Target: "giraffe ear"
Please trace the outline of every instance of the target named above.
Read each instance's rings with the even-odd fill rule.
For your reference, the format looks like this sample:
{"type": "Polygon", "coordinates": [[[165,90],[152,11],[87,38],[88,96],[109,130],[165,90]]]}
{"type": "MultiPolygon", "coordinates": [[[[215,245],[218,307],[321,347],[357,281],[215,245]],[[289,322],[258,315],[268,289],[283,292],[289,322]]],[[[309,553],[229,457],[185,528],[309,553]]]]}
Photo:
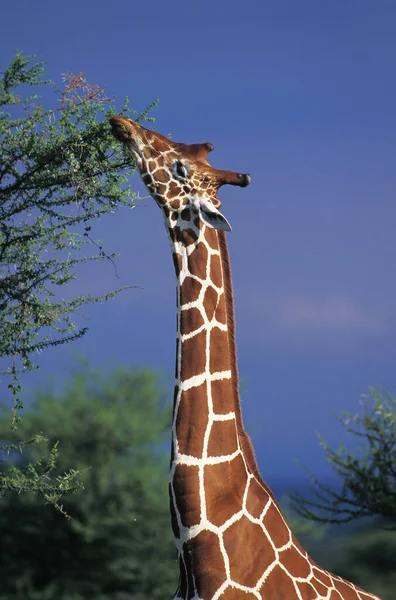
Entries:
{"type": "Polygon", "coordinates": [[[231,227],[227,219],[210,203],[204,200],[200,199],[198,206],[198,211],[200,219],[208,226],[218,230],[231,231],[231,227]]]}

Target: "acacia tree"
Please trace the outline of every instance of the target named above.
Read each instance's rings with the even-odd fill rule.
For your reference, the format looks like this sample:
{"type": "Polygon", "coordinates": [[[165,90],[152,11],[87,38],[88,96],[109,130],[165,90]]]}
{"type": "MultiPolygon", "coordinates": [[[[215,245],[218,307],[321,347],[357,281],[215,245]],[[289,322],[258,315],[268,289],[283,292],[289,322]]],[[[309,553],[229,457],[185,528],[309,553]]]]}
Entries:
{"type": "MultiPolygon", "coordinates": [[[[91,237],[92,222],[103,214],[113,212],[120,206],[134,207],[135,194],[126,183],[133,171],[130,157],[123,156],[118,143],[110,133],[108,118],[116,113],[113,99],[106,97],[103,88],[88,83],[84,74],[64,74],[61,92],[52,81],[42,79],[45,64],[18,53],[0,76],[0,357],[2,361],[2,383],[8,385],[12,403],[12,427],[17,425],[22,404],[20,398],[21,374],[36,368],[33,357],[44,349],[76,340],[87,332],[87,327],[78,328],[73,317],[87,303],[107,301],[122,290],[111,291],[103,296],[79,295],[67,300],[60,299],[59,290],[75,279],[78,264],[95,260],[114,260],[115,254],[106,252],[100,242],[91,237]],[[40,88],[51,107],[46,109],[36,92],[40,88]]],[[[53,469],[58,449],[55,445],[51,454],[44,463],[38,462],[21,470],[16,468],[5,475],[0,463],[0,494],[6,489],[18,491],[37,491],[56,504],[59,494],[75,487],[76,473],[69,472],[50,483],[44,477],[53,469]]],[[[28,440],[1,446],[0,451],[5,458],[13,450],[21,450],[26,444],[43,442],[44,437],[36,433],[28,440]]],[[[148,115],[155,102],[139,115],[130,109],[126,98],[121,112],[138,120],[152,120],[148,115]]]]}
{"type": "Polygon", "coordinates": [[[396,400],[389,393],[370,388],[370,397],[364,399],[364,410],[362,415],[353,415],[346,413],[339,419],[349,434],[358,439],[358,446],[351,451],[343,445],[333,451],[321,436],[320,441],[327,460],[342,482],[341,489],[337,490],[319,481],[317,477],[308,471],[313,483],[312,493],[314,499],[308,499],[297,493],[291,495],[292,506],[301,516],[316,521],[328,523],[343,523],[352,521],[362,517],[377,517],[384,526],[396,527],[396,400]]]}

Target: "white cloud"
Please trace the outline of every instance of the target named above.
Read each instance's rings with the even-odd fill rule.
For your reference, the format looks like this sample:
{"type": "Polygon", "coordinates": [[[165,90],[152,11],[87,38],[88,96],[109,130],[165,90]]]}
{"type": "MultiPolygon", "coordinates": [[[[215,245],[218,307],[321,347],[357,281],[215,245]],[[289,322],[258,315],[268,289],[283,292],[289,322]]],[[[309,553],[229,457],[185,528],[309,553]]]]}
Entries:
{"type": "Polygon", "coordinates": [[[320,300],[312,298],[294,297],[285,299],[280,306],[281,310],[280,314],[284,327],[289,328],[301,327],[319,329],[338,329],[379,333],[383,332],[386,328],[386,320],[384,315],[378,312],[360,307],[350,299],[339,297],[328,298],[320,300]]]}
{"type": "Polygon", "coordinates": [[[259,322],[265,322],[274,328],[285,331],[298,331],[324,333],[331,331],[347,331],[356,333],[383,334],[389,326],[387,315],[380,310],[370,307],[365,307],[350,298],[341,296],[329,296],[325,298],[320,298],[312,296],[305,296],[300,293],[283,291],[283,292],[266,293],[261,290],[251,292],[243,299],[238,300],[243,303],[242,310],[257,318],[259,322]]]}

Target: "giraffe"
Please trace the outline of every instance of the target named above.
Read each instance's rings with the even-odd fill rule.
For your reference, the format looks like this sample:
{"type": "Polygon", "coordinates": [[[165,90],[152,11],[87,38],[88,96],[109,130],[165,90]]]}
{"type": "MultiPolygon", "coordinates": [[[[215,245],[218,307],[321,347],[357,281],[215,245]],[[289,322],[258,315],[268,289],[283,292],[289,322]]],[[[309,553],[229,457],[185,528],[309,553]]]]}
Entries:
{"type": "Polygon", "coordinates": [[[171,520],[178,554],[180,577],[174,600],[380,600],[351,583],[322,569],[314,562],[292,534],[272,493],[261,477],[250,441],[243,426],[239,398],[232,285],[226,234],[232,228],[219,209],[221,204],[216,194],[221,185],[228,184],[244,187],[250,183],[249,175],[215,169],[208,164],[207,156],[213,149],[212,143],[190,144],[176,143],[128,118],[117,116],[110,119],[113,134],[130,153],[149,192],[162,211],[170,242],[177,283],[176,381],[174,395],[169,493],[171,520]]]}

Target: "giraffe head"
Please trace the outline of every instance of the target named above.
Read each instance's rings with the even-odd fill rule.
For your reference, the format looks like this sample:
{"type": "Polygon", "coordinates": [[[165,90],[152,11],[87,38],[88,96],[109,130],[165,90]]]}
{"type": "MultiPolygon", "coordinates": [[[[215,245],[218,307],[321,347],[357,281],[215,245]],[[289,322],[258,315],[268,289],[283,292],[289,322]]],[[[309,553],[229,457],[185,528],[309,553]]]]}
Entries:
{"type": "Polygon", "coordinates": [[[217,169],[210,166],[207,160],[207,154],[213,150],[213,145],[209,142],[198,144],[186,144],[173,142],[162,135],[147,129],[129,118],[117,116],[110,119],[113,135],[129,149],[137,163],[142,179],[151,195],[163,211],[171,229],[177,226],[185,229],[193,225],[199,229],[201,222],[213,228],[228,231],[232,228],[226,219],[219,211],[221,203],[217,196],[219,189],[224,183],[244,187],[250,183],[249,175],[217,169]]]}

